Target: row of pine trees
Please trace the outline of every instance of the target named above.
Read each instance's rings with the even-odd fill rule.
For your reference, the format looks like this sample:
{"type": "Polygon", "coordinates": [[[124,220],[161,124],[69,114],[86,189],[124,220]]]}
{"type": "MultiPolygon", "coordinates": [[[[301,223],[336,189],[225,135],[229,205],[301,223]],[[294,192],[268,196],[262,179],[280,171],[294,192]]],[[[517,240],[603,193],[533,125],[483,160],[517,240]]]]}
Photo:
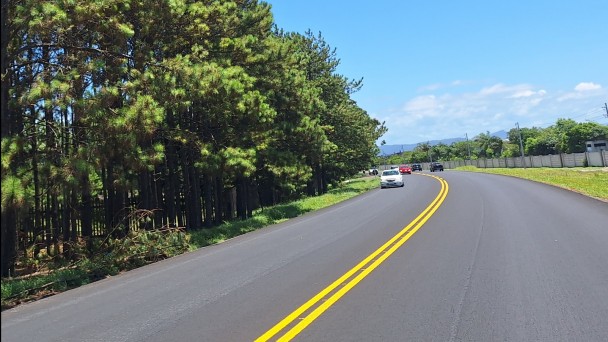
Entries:
{"type": "Polygon", "coordinates": [[[322,194],[346,177],[370,166],[378,151],[375,143],[387,128],[371,117],[350,98],[362,85],[361,80],[351,80],[337,73],[339,58],[319,33],[288,33],[275,26],[270,4],[255,0],[216,1],[212,0],[2,0],[2,123],[2,277],[12,273],[18,252],[33,250],[34,257],[41,249],[56,255],[66,252],[71,242],[86,241],[98,236],[120,238],[132,230],[179,226],[189,230],[212,227],[225,221],[250,217],[254,209],[298,198],[322,194]]]}

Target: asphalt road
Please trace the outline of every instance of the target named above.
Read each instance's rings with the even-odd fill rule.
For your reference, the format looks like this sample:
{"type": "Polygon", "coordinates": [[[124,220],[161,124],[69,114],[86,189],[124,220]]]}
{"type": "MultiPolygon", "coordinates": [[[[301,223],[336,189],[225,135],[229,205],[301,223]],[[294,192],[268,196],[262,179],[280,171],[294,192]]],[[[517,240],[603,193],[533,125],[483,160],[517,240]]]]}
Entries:
{"type": "Polygon", "coordinates": [[[406,187],[372,191],[338,205],[213,246],[154,264],[1,313],[1,341],[252,341],[271,330],[274,340],[286,334],[300,322],[310,321],[292,340],[301,341],[608,341],[608,203],[542,184],[498,175],[447,171],[431,174],[443,178],[446,182],[418,173],[406,176],[406,187]],[[272,330],[275,325],[316,296],[318,300],[305,312],[295,315],[284,329],[272,330]],[[384,249],[379,248],[389,240],[407,232],[411,234],[384,249]],[[376,251],[379,255],[364,266],[354,267],[376,251]],[[357,272],[343,281],[334,282],[349,271],[357,272]],[[337,286],[325,295],[318,295],[331,284],[337,286]]]}

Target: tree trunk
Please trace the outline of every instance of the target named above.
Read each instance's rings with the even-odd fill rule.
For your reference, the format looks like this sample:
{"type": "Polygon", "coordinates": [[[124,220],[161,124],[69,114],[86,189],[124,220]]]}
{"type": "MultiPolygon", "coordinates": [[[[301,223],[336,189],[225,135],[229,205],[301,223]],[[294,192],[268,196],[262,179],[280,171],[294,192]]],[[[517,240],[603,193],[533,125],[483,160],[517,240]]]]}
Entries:
{"type": "Polygon", "coordinates": [[[184,186],[185,208],[185,224],[186,230],[192,230],[193,228],[194,220],[192,204],[193,204],[193,197],[192,195],[193,185],[191,181],[190,174],[189,170],[190,166],[187,159],[186,152],[187,148],[184,146],[179,150],[184,186]]]}
{"type": "MultiPolygon", "coordinates": [[[[145,170],[140,172],[139,177],[138,186],[139,184],[139,209],[149,211],[154,209],[151,204],[152,200],[152,191],[151,176],[149,171],[145,170]]],[[[148,230],[152,229],[153,226],[150,220],[144,220],[141,228],[148,230]]],[[[150,219],[153,217],[149,217],[150,219]]]]}
{"type": "Polygon", "coordinates": [[[326,194],[328,190],[328,186],[326,173],[324,169],[321,165],[317,165],[318,186],[318,188],[317,195],[326,194]]]}
{"type": "Polygon", "coordinates": [[[246,219],[246,204],[245,206],[246,201],[244,199],[245,194],[243,180],[242,181],[242,176],[237,176],[236,185],[236,213],[237,217],[243,220],[246,219]]]}
{"type": "Polygon", "coordinates": [[[87,249],[91,252],[92,244],[91,239],[93,235],[93,212],[92,203],[91,188],[88,173],[83,173],[81,180],[81,203],[80,207],[81,223],[82,235],[87,243],[87,249]]]}
{"type": "Polygon", "coordinates": [[[201,228],[203,223],[202,218],[203,213],[202,204],[201,185],[200,183],[201,177],[198,171],[191,162],[190,172],[189,172],[192,182],[193,189],[192,190],[192,203],[193,217],[194,221],[192,225],[193,229],[197,229],[201,228]]]}
{"type": "Polygon", "coordinates": [[[72,220],[71,209],[73,207],[71,202],[72,198],[72,192],[68,187],[64,185],[63,197],[62,201],[63,207],[62,206],[61,229],[61,239],[62,246],[61,253],[60,252],[59,248],[57,248],[57,254],[64,254],[69,254],[70,250],[69,242],[71,237],[71,224],[72,220]]]}
{"type": "MultiPolygon", "coordinates": [[[[12,73],[9,67],[8,45],[9,41],[9,24],[8,20],[9,4],[9,0],[2,0],[1,7],[1,37],[0,66],[2,78],[1,97],[1,105],[0,138],[4,139],[13,133],[11,125],[12,122],[9,104],[9,94],[12,77],[12,73]]],[[[0,272],[2,277],[6,277],[14,274],[14,270],[16,250],[17,217],[16,208],[9,205],[4,210],[1,216],[1,251],[0,272]]]]}
{"type": "Polygon", "coordinates": [[[167,178],[165,182],[165,199],[167,223],[170,226],[181,226],[181,223],[178,223],[178,216],[182,216],[178,212],[177,208],[179,208],[179,190],[177,178],[175,170],[167,166],[172,165],[177,165],[171,144],[167,148],[167,159],[166,174],[167,178]]]}
{"type": "Polygon", "coordinates": [[[116,187],[115,182],[116,178],[114,168],[115,162],[113,157],[108,164],[106,172],[106,181],[105,181],[107,193],[106,228],[107,233],[111,233],[112,237],[117,238],[121,238],[125,236],[126,230],[124,212],[124,195],[122,191],[116,187]]]}
{"type": "Polygon", "coordinates": [[[222,222],[222,220],[225,215],[224,211],[224,207],[225,203],[223,195],[224,191],[224,187],[223,176],[219,175],[214,179],[216,179],[213,199],[215,204],[215,225],[220,225],[222,222]]]}
{"type": "Polygon", "coordinates": [[[101,175],[102,185],[103,202],[104,220],[104,235],[109,235],[112,231],[112,223],[111,216],[112,211],[110,197],[110,191],[108,181],[108,174],[111,170],[111,166],[106,167],[102,167],[101,175]]]}
{"type": "Polygon", "coordinates": [[[9,100],[10,82],[12,78],[12,74],[9,65],[8,45],[9,41],[9,24],[8,20],[9,4],[9,0],[2,0],[1,7],[1,33],[0,31],[1,38],[0,65],[2,78],[1,97],[1,107],[0,138],[4,138],[8,136],[10,132],[10,123],[9,100]]]}
{"type": "Polygon", "coordinates": [[[52,215],[51,218],[52,224],[51,228],[50,233],[52,244],[51,254],[50,255],[57,256],[59,251],[58,246],[59,239],[59,235],[61,232],[59,217],[60,210],[59,209],[59,197],[55,196],[51,198],[52,215]]]}
{"type": "Polygon", "coordinates": [[[44,239],[46,251],[49,256],[51,253],[51,233],[53,225],[51,204],[52,198],[51,194],[47,191],[46,201],[45,206],[45,220],[44,239]]]}
{"type": "Polygon", "coordinates": [[[247,217],[249,218],[253,217],[253,210],[257,208],[257,190],[255,186],[252,182],[250,178],[246,178],[247,200],[247,217]]]}
{"type": "MultiPolygon", "coordinates": [[[[165,172],[163,173],[166,179],[164,183],[165,193],[165,203],[167,211],[166,215],[167,219],[167,225],[172,226],[183,227],[180,200],[181,193],[178,173],[179,163],[176,149],[175,142],[165,137],[165,143],[167,151],[166,156],[166,161],[163,167],[165,172]]],[[[168,130],[174,130],[176,127],[174,114],[172,110],[168,110],[166,115],[168,130]]]]}
{"type": "Polygon", "coordinates": [[[214,220],[213,219],[213,189],[214,177],[210,175],[203,175],[204,179],[203,188],[204,196],[203,200],[204,204],[204,226],[209,229],[213,224],[214,220]]]}
{"type": "Polygon", "coordinates": [[[7,277],[13,275],[15,270],[14,268],[15,264],[16,248],[16,234],[17,210],[11,204],[5,208],[1,216],[2,243],[1,260],[1,277],[7,277]]]}
{"type": "Polygon", "coordinates": [[[157,166],[153,175],[152,176],[152,191],[153,195],[152,200],[152,207],[155,209],[154,214],[154,223],[155,227],[158,227],[164,225],[164,213],[162,200],[163,198],[162,187],[159,183],[158,175],[162,175],[161,168],[157,166]]]}
{"type": "Polygon", "coordinates": [[[238,204],[237,197],[237,187],[232,187],[232,188],[225,190],[224,194],[225,198],[226,207],[224,211],[225,214],[224,219],[228,221],[235,219],[235,213],[238,213],[237,208],[238,204]]]}
{"type": "MultiPolygon", "coordinates": [[[[42,212],[40,182],[40,178],[38,160],[38,132],[31,132],[32,156],[32,167],[34,191],[34,207],[33,230],[33,255],[34,257],[38,255],[40,251],[40,244],[37,242],[42,230],[42,212]]],[[[32,127],[36,128],[36,116],[32,114],[32,127]]],[[[31,108],[32,112],[35,113],[34,108],[31,108]]]]}

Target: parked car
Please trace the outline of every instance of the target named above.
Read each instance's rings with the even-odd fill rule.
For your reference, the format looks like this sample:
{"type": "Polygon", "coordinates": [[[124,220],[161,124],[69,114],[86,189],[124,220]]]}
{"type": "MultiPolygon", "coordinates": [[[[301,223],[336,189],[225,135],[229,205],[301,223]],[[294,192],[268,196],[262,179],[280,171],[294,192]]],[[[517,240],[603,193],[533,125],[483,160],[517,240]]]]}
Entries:
{"type": "Polygon", "coordinates": [[[421,164],[415,163],[416,164],[412,164],[412,171],[422,171],[422,167],[421,164]]]}
{"type": "Polygon", "coordinates": [[[400,168],[396,165],[392,165],[391,167],[390,165],[390,169],[396,169],[400,168]]]}
{"type": "Polygon", "coordinates": [[[391,170],[386,170],[382,171],[380,186],[381,184],[381,189],[383,189],[387,187],[402,187],[404,186],[404,182],[403,177],[399,171],[398,169],[389,169],[391,170]]]}
{"type": "Polygon", "coordinates": [[[371,175],[378,175],[379,172],[377,168],[373,167],[369,169],[368,174],[371,175]]]}
{"type": "Polygon", "coordinates": [[[412,170],[410,166],[404,164],[399,166],[399,172],[402,174],[411,174],[412,170]]]}
{"type": "Polygon", "coordinates": [[[438,162],[432,162],[430,165],[430,170],[431,172],[440,171],[444,171],[444,168],[442,164],[438,162]]]}

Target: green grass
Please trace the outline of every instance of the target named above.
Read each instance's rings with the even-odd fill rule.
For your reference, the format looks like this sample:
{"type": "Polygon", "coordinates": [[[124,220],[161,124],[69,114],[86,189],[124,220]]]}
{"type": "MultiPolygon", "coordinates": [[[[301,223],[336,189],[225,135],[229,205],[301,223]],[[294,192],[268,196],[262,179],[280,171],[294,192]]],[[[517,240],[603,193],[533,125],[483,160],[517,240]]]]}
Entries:
{"type": "Polygon", "coordinates": [[[61,269],[49,274],[39,275],[17,279],[3,279],[1,287],[2,310],[12,307],[19,304],[24,301],[28,301],[34,298],[38,299],[73,288],[88,284],[90,280],[85,271],[76,269],[61,269]]]}
{"type": "Polygon", "coordinates": [[[190,242],[193,249],[218,243],[245,233],[249,232],[296,217],[300,216],[306,213],[324,208],[356,196],[371,189],[378,187],[379,181],[377,177],[361,177],[345,182],[340,186],[333,189],[324,195],[305,198],[297,201],[259,209],[255,211],[252,218],[246,220],[227,222],[215,228],[199,230],[191,233],[190,242]]]}
{"type": "Polygon", "coordinates": [[[527,179],[557,186],[608,202],[608,169],[599,167],[560,168],[478,168],[473,166],[457,167],[456,170],[488,173],[505,175],[527,179]]]}

